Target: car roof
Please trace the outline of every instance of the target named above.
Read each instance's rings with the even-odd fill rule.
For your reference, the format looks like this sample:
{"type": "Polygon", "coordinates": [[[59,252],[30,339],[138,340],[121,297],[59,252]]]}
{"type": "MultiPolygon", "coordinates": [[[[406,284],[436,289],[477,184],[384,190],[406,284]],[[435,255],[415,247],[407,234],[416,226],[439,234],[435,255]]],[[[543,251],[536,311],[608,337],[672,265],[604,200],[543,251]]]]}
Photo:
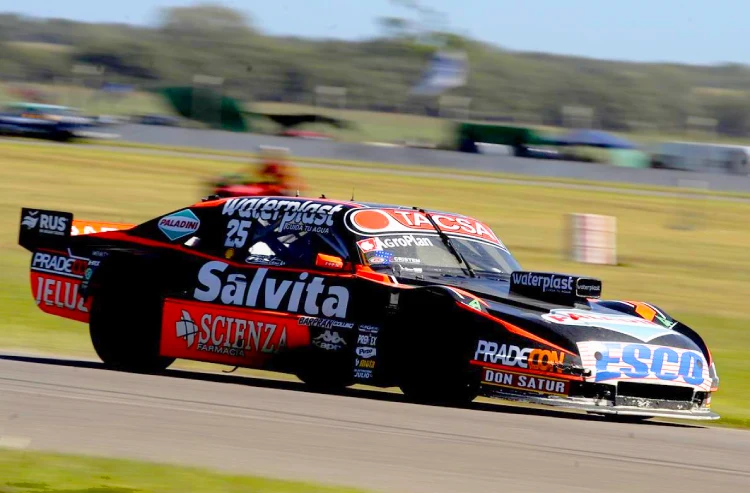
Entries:
{"type": "MultiPolygon", "coordinates": [[[[347,210],[357,208],[388,209],[406,210],[423,209],[420,207],[381,203],[357,201],[334,199],[325,197],[285,196],[247,196],[243,197],[229,197],[206,201],[193,205],[196,206],[207,207],[220,206],[229,201],[235,199],[262,199],[291,200],[325,202],[344,206],[347,210]]],[[[428,208],[422,208],[427,212],[439,214],[450,214],[455,216],[470,217],[459,213],[445,211],[428,208]]]]}

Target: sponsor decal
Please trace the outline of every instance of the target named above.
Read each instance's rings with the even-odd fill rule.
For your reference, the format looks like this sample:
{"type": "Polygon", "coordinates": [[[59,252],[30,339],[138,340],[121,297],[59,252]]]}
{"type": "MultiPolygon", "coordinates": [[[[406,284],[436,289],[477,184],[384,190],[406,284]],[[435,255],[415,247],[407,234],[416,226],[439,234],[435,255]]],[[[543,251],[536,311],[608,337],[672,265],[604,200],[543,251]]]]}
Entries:
{"type": "Polygon", "coordinates": [[[394,257],[392,253],[384,251],[374,251],[371,255],[367,257],[367,260],[370,265],[389,265],[394,257]]]}
{"type": "Polygon", "coordinates": [[[73,220],[71,228],[71,236],[85,235],[111,231],[115,231],[124,229],[128,229],[135,226],[131,224],[113,223],[108,222],[77,220],[73,220]]]}
{"type": "Polygon", "coordinates": [[[357,344],[361,345],[370,346],[376,346],[377,342],[377,336],[368,334],[364,334],[360,333],[357,340],[357,344]]]}
{"type": "Polygon", "coordinates": [[[87,259],[70,257],[66,255],[37,251],[33,253],[31,267],[32,271],[51,273],[62,275],[67,277],[82,278],[87,270],[88,263],[87,259]]]}
{"type": "Polygon", "coordinates": [[[277,266],[284,266],[285,262],[277,257],[265,255],[250,255],[245,259],[245,263],[252,264],[264,265],[277,266]]]}
{"type": "Polygon", "coordinates": [[[235,198],[225,201],[222,211],[222,215],[238,216],[244,219],[262,220],[270,223],[280,220],[279,230],[312,231],[322,233],[327,233],[330,227],[334,225],[334,215],[343,209],[344,205],[310,201],[283,199],[261,198],[235,198]]]}
{"type": "Polygon", "coordinates": [[[85,300],[80,296],[80,276],[75,277],[67,275],[42,273],[43,272],[31,271],[31,278],[32,292],[36,303],[43,312],[83,322],[89,322],[89,313],[92,297],[85,300]]]}
{"type": "Polygon", "coordinates": [[[356,242],[361,251],[365,253],[374,251],[383,248],[379,248],[375,237],[362,240],[356,242]]]}
{"type": "Polygon", "coordinates": [[[194,213],[190,209],[186,209],[161,218],[158,222],[158,228],[172,241],[184,237],[197,231],[200,225],[200,221],[194,213]]]}
{"type": "Polygon", "coordinates": [[[326,350],[339,350],[346,346],[345,339],[337,332],[326,329],[323,333],[312,339],[313,345],[326,350]]]}
{"type": "Polygon", "coordinates": [[[309,343],[309,334],[307,330],[299,327],[296,323],[297,317],[292,315],[277,314],[178,300],[168,299],[164,303],[161,340],[161,353],[165,356],[191,359],[246,366],[252,366],[266,361],[275,354],[289,347],[300,347],[309,343]]]}
{"type": "Polygon", "coordinates": [[[211,261],[202,266],[198,275],[199,287],[194,290],[193,296],[196,300],[208,302],[219,302],[223,304],[259,308],[311,315],[322,315],[326,317],[346,318],[350,294],[345,286],[326,284],[329,279],[306,272],[301,272],[296,280],[278,279],[265,268],[260,268],[252,272],[250,280],[244,273],[226,273],[229,265],[220,261],[211,261]]]}
{"type": "Polygon", "coordinates": [[[517,286],[541,288],[541,292],[549,292],[569,294],[573,291],[573,276],[563,276],[552,274],[524,273],[514,272],[510,275],[512,284],[517,286]]]}
{"type": "Polygon", "coordinates": [[[393,257],[393,261],[397,263],[404,264],[418,264],[422,262],[421,259],[409,257],[393,257]]]}
{"type": "Polygon", "coordinates": [[[639,317],[624,314],[612,313],[604,313],[584,310],[552,309],[550,313],[541,315],[543,319],[549,322],[558,324],[600,328],[624,334],[642,341],[647,342],[665,335],[676,334],[673,330],[639,317]]]}
{"type": "Polygon", "coordinates": [[[24,209],[25,213],[23,215],[21,223],[24,228],[29,231],[36,230],[41,234],[59,236],[65,236],[71,224],[71,214],[61,215],[48,212],[43,212],[39,210],[32,210],[24,209]]]}
{"type": "Polygon", "coordinates": [[[360,324],[362,325],[359,325],[359,332],[361,333],[378,334],[380,329],[379,327],[371,325],[364,324],[360,324]]]}
{"type": "MultiPolygon", "coordinates": [[[[347,228],[358,234],[367,236],[384,235],[392,233],[436,232],[434,227],[423,213],[415,210],[401,209],[353,209],[347,213],[346,224],[347,228]]],[[[505,249],[506,248],[488,226],[472,218],[457,215],[442,213],[433,213],[432,217],[442,231],[452,236],[457,236],[489,243],[495,246],[505,249]]]]}
{"type": "Polygon", "coordinates": [[[397,235],[399,236],[374,237],[363,240],[357,242],[358,247],[365,253],[380,250],[390,249],[402,247],[430,247],[434,246],[432,239],[413,235],[397,235]]]}
{"type": "Polygon", "coordinates": [[[373,373],[371,369],[362,369],[356,368],[354,371],[354,378],[360,380],[371,380],[373,377],[373,373]]]}
{"type": "Polygon", "coordinates": [[[565,396],[569,394],[569,383],[568,381],[504,371],[485,368],[483,371],[483,383],[495,386],[525,391],[529,391],[539,393],[565,396]]]}
{"type": "Polygon", "coordinates": [[[586,298],[600,298],[602,291],[602,285],[600,280],[588,278],[577,278],[575,285],[575,293],[577,297],[586,298]]]}
{"type": "Polygon", "coordinates": [[[376,353],[376,348],[372,347],[357,347],[355,353],[361,358],[367,359],[375,357],[376,353]]]}
{"type": "Polygon", "coordinates": [[[521,348],[517,346],[479,340],[476,351],[474,356],[474,360],[487,363],[499,364],[510,367],[514,367],[544,371],[562,373],[562,365],[564,364],[565,356],[564,352],[552,350],[533,348],[521,348]]]}
{"type": "Polygon", "coordinates": [[[375,360],[363,359],[361,359],[357,358],[356,365],[354,365],[358,368],[361,368],[374,369],[376,365],[376,364],[375,360]]]}
{"type": "Polygon", "coordinates": [[[29,230],[36,228],[39,221],[39,211],[29,211],[22,219],[22,226],[26,227],[29,230]]]}
{"type": "Polygon", "coordinates": [[[298,324],[312,328],[334,329],[345,329],[349,330],[354,327],[354,323],[337,320],[304,316],[299,318],[298,324]]]}
{"type": "Polygon", "coordinates": [[[635,380],[653,383],[693,386],[706,391],[710,390],[711,384],[708,365],[703,355],[698,351],[647,344],[591,341],[578,343],[582,361],[584,367],[591,370],[595,382],[615,382],[621,380],[635,380]]]}

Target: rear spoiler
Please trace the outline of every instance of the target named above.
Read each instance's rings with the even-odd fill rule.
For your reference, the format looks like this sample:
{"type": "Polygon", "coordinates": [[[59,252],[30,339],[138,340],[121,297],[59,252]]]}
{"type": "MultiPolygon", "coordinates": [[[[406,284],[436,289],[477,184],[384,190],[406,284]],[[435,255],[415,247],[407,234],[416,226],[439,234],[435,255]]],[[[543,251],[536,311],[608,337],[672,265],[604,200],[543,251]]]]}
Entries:
{"type": "Polygon", "coordinates": [[[22,208],[19,230],[19,245],[30,251],[42,248],[60,249],[68,246],[70,237],[133,228],[134,224],[80,220],[74,220],[73,213],[67,212],[26,208],[22,208]]]}

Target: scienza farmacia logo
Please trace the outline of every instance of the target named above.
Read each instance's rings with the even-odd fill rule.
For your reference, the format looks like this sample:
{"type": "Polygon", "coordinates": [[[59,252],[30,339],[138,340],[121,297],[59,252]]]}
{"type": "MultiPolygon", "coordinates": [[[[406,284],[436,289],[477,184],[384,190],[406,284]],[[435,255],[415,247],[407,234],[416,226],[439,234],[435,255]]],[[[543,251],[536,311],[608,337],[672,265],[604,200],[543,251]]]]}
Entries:
{"type": "Polygon", "coordinates": [[[39,219],[38,215],[39,211],[31,211],[22,219],[22,225],[29,229],[34,229],[38,223],[39,219]]]}
{"type": "Polygon", "coordinates": [[[195,336],[198,332],[198,328],[192,319],[189,312],[183,309],[182,312],[182,318],[176,322],[176,333],[177,337],[185,338],[187,347],[192,347],[195,340],[195,336]]]}

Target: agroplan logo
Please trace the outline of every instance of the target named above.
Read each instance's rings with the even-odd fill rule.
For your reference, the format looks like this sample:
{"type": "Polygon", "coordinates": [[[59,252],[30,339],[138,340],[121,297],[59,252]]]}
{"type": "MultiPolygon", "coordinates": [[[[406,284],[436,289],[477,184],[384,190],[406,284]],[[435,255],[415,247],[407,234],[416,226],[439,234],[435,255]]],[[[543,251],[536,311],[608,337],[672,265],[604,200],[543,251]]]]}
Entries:
{"type": "Polygon", "coordinates": [[[169,239],[173,241],[193,233],[197,231],[200,225],[200,221],[194,213],[188,209],[183,210],[162,218],[158,221],[158,227],[169,239]]]}

